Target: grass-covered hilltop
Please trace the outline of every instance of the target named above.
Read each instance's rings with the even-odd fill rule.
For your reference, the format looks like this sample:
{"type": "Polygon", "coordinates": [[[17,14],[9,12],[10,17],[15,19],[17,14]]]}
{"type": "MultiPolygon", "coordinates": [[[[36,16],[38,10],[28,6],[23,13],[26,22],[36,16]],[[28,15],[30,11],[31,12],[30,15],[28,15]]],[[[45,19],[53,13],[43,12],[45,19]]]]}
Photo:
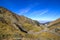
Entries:
{"type": "Polygon", "coordinates": [[[47,25],[43,25],[37,21],[35,20],[33,20],[27,17],[20,15],[18,15],[12,12],[5,8],[1,7],[0,8],[0,40],[60,40],[60,18],[56,20],[51,22],[47,25]],[[47,26],[47,27],[46,28],[46,26],[47,26]]]}

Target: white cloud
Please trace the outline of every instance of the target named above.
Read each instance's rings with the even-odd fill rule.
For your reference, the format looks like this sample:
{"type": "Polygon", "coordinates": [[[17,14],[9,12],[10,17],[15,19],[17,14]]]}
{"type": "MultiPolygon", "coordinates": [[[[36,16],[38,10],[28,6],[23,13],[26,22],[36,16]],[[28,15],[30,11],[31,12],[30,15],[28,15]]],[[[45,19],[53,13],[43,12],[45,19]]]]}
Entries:
{"type": "Polygon", "coordinates": [[[21,15],[21,14],[24,15],[24,14],[30,12],[28,11],[33,10],[31,9],[38,5],[40,4],[38,3],[35,3],[31,4],[27,7],[23,9],[18,10],[17,13],[21,15]]]}
{"type": "MultiPolygon", "coordinates": [[[[40,19],[41,17],[41,16],[48,13],[48,10],[39,10],[31,12],[30,16],[33,16],[31,18],[34,20],[42,20],[40,19]]],[[[44,19],[45,21],[45,18],[44,19]]]]}
{"type": "Polygon", "coordinates": [[[23,15],[31,10],[29,9],[31,8],[26,8],[24,9],[20,9],[18,12],[18,14],[23,15]]]}
{"type": "Polygon", "coordinates": [[[40,15],[46,14],[48,11],[49,10],[46,10],[42,12],[41,11],[40,15]]]}
{"type": "Polygon", "coordinates": [[[30,14],[33,15],[34,15],[34,14],[38,16],[46,14],[48,11],[49,10],[36,10],[38,11],[34,11],[30,14]]]}

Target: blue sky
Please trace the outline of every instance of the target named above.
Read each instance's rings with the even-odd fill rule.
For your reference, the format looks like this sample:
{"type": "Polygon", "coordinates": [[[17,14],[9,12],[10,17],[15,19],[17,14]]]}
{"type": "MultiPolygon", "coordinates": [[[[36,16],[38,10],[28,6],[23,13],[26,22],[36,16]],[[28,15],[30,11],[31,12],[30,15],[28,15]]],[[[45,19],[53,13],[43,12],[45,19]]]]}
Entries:
{"type": "Polygon", "coordinates": [[[12,10],[10,11],[14,12],[19,15],[23,15],[30,18],[34,20],[43,21],[50,21],[55,20],[59,18],[60,18],[60,0],[0,0],[0,6],[2,6],[8,9],[8,10],[12,10]]]}

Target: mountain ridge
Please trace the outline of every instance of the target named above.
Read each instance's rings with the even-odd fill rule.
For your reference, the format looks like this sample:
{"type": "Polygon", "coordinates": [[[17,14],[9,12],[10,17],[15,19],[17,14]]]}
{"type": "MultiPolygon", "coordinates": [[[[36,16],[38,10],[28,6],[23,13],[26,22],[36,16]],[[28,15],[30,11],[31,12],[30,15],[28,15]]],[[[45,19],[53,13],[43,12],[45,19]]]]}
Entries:
{"type": "MultiPolygon", "coordinates": [[[[55,29],[57,30],[55,27],[57,27],[56,25],[53,25],[55,21],[53,23],[52,25],[54,26],[49,26],[49,27],[46,27],[47,25],[42,25],[42,24],[40,24],[38,21],[35,20],[33,20],[29,18],[24,16],[18,15],[6,9],[6,8],[0,7],[0,38],[1,40],[18,40],[19,39],[19,40],[45,40],[46,39],[46,40],[53,40],[54,39],[54,40],[60,40],[59,38],[60,38],[60,36],[56,35],[56,34],[59,34],[59,28],[57,32],[55,32],[53,31],[53,30],[50,30],[51,29],[51,27],[54,28],[54,31],[55,29]],[[54,33],[53,32],[54,32],[54,33]]],[[[49,25],[50,23],[49,24],[47,23],[49,25]]],[[[52,22],[51,22],[52,23],[52,22]]],[[[58,22],[57,22],[58,23],[58,22]]],[[[59,24],[60,25],[60,24],[59,24]]],[[[59,26],[60,27],[60,26],[59,26]]]]}
{"type": "MultiPolygon", "coordinates": [[[[24,16],[20,16],[20,15],[18,15],[8,10],[6,8],[0,7],[0,27],[1,28],[0,30],[1,32],[0,35],[2,35],[2,37],[0,36],[1,40],[3,40],[4,38],[7,39],[7,37],[12,39],[11,40],[13,40],[13,38],[15,35],[17,35],[17,37],[22,37],[22,36],[25,37],[25,35],[29,35],[29,34],[27,34],[29,30],[30,31],[30,30],[38,31],[42,29],[38,29],[39,26],[40,26],[39,22],[36,21],[26,17],[24,16]],[[3,26],[3,25],[6,25],[6,26],[3,26]],[[5,32],[3,32],[5,30],[5,32]],[[3,30],[3,29],[5,29],[3,30]],[[8,31],[10,31],[8,32],[8,31]],[[16,34],[16,33],[18,33],[16,34]],[[6,38],[5,37],[6,36],[6,38]],[[9,37],[9,36],[11,36],[9,37]],[[7,32],[7,33],[6,32],[7,32]],[[8,36],[7,36],[8,35],[8,36]],[[4,36],[4,37],[3,37],[4,36]]],[[[8,39],[9,40],[9,39],[8,39]]]]}

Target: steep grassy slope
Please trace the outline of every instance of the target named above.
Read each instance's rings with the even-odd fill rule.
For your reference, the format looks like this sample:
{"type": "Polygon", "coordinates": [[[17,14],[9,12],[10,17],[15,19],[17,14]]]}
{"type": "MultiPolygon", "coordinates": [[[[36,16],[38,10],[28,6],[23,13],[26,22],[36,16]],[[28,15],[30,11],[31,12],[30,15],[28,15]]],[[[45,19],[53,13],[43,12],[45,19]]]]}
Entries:
{"type": "Polygon", "coordinates": [[[60,18],[52,22],[48,25],[49,30],[59,34],[60,36],[60,18]]]}
{"type": "Polygon", "coordinates": [[[0,40],[60,40],[60,36],[59,35],[60,35],[59,33],[60,33],[60,31],[59,31],[60,29],[56,29],[56,28],[60,28],[60,21],[57,22],[56,24],[55,22],[51,22],[51,25],[49,24],[48,28],[46,28],[44,25],[40,25],[40,23],[37,21],[36,20],[33,20],[24,16],[18,15],[8,10],[6,8],[0,7],[0,40]],[[56,29],[57,32],[56,33],[53,31],[53,29],[56,29]],[[58,32],[58,35],[57,35],[58,32]],[[52,28],[54,28],[52,29],[52,28]],[[53,23],[53,24],[52,24],[53,23]],[[51,29],[52,29],[52,30],[51,29]],[[58,31],[57,30],[58,30],[58,31]]]}
{"type": "MultiPolygon", "coordinates": [[[[26,35],[29,37],[30,34],[27,34],[30,30],[36,31],[40,31],[41,29],[39,22],[36,21],[31,19],[24,16],[21,16],[17,15],[10,11],[2,7],[0,7],[0,39],[3,40],[4,39],[9,40],[9,38],[12,38],[10,40],[13,40],[13,38],[17,37],[21,38],[19,37],[26,37],[26,35]],[[39,29],[38,30],[38,28],[39,28],[39,29]]],[[[31,36],[32,36],[32,35],[31,34],[31,36]]]]}
{"type": "Polygon", "coordinates": [[[51,22],[48,26],[52,26],[52,25],[60,23],[60,18],[56,20],[51,22]]]}

